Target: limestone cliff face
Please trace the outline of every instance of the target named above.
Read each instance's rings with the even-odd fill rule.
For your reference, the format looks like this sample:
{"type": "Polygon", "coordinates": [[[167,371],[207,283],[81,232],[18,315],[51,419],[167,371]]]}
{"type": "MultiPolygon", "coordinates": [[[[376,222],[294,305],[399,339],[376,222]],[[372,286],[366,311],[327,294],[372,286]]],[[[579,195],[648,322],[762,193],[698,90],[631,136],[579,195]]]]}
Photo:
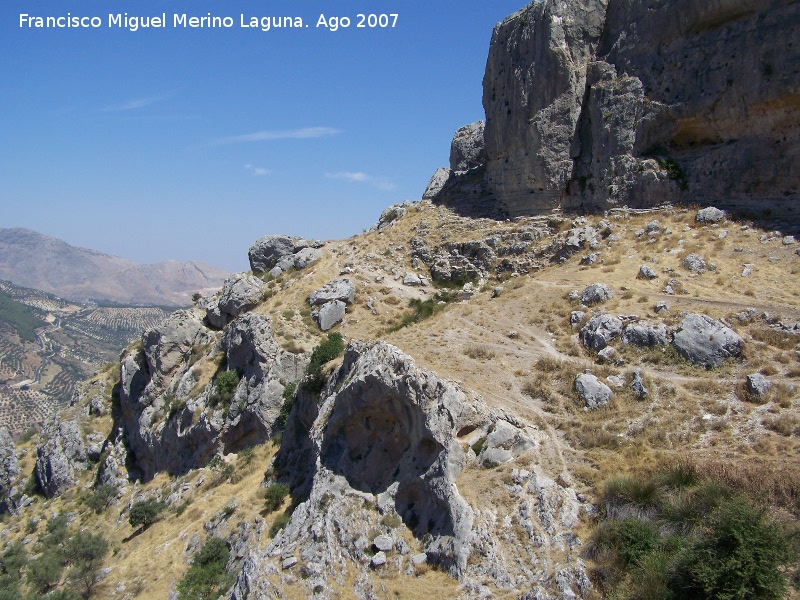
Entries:
{"type": "Polygon", "coordinates": [[[800,4],[787,0],[717,0],[699,3],[688,0],[547,0],[535,2],[495,26],[484,79],[486,186],[500,209],[509,215],[531,214],[559,207],[596,210],[619,204],[642,206],[684,201],[711,203],[732,208],[744,206],[754,213],[789,211],[798,200],[800,175],[800,4]]]}

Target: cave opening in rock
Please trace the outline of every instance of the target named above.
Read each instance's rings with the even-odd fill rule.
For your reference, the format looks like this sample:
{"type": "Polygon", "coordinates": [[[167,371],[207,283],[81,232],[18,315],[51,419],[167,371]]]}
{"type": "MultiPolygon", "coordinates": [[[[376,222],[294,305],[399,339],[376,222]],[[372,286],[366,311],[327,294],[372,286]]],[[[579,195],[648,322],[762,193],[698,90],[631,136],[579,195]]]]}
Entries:
{"type": "Polygon", "coordinates": [[[427,480],[439,473],[436,463],[444,449],[427,426],[425,414],[419,406],[392,390],[365,386],[352,395],[338,399],[327,425],[321,456],[323,465],[332,471],[345,477],[352,488],[377,495],[384,492],[395,482],[399,482],[394,502],[398,513],[408,527],[419,537],[428,534],[450,534],[454,528],[448,505],[436,492],[435,487],[427,480]]]}

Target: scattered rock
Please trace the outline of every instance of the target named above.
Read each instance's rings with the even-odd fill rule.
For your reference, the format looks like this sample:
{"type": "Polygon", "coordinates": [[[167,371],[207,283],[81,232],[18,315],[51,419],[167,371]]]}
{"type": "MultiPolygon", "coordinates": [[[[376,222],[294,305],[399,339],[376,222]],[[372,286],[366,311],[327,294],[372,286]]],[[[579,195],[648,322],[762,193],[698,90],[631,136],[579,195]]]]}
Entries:
{"type": "Polygon", "coordinates": [[[377,567],[386,564],[387,558],[385,552],[379,551],[371,558],[370,563],[372,567],[377,567]]]}
{"type": "Polygon", "coordinates": [[[782,243],[783,245],[787,246],[792,245],[796,243],[795,237],[791,235],[788,235],[783,238],[782,243]]]}
{"type": "Polygon", "coordinates": [[[407,273],[403,279],[403,284],[409,286],[422,286],[422,281],[418,274],[414,273],[407,273]]]}
{"type": "Polygon", "coordinates": [[[235,318],[245,311],[249,311],[260,303],[264,288],[262,281],[251,275],[240,273],[225,280],[218,302],[219,312],[230,318],[235,318]]]}
{"type": "Polygon", "coordinates": [[[641,400],[648,396],[649,392],[647,388],[645,387],[643,378],[640,370],[635,368],[633,375],[633,379],[630,388],[633,393],[637,399],[641,400]]]}
{"type": "Polygon", "coordinates": [[[349,305],[353,303],[355,298],[356,288],[352,281],[348,279],[337,279],[329,282],[324,286],[309,295],[308,302],[313,306],[320,306],[334,300],[339,301],[345,304],[349,305]]]}
{"type": "Polygon", "coordinates": [[[497,298],[498,297],[502,294],[504,290],[504,286],[497,286],[493,289],[491,297],[493,298],[497,298]]]}
{"type": "Polygon", "coordinates": [[[601,254],[596,252],[595,253],[591,253],[583,257],[580,261],[580,265],[594,265],[599,261],[601,254]]]}
{"type": "Polygon", "coordinates": [[[572,311],[570,314],[570,323],[573,328],[577,327],[586,315],[585,311],[572,311]]]}
{"type": "Polygon", "coordinates": [[[294,254],[293,264],[294,268],[300,270],[305,268],[319,260],[322,256],[322,252],[319,248],[306,247],[294,254]]]}
{"type": "Polygon", "coordinates": [[[698,211],[695,218],[696,222],[701,223],[720,223],[725,217],[725,213],[721,210],[715,207],[706,207],[698,211]]]}
{"type": "Polygon", "coordinates": [[[705,315],[687,313],[674,335],[673,344],[678,353],[693,364],[702,365],[708,368],[718,366],[723,363],[727,358],[740,356],[743,343],[742,338],[731,329],[719,322],[705,315]]]}
{"type": "Polygon", "coordinates": [[[284,570],[290,569],[292,567],[297,564],[298,560],[295,556],[288,556],[282,560],[281,567],[284,570]]]}
{"type": "Polygon", "coordinates": [[[421,565],[426,563],[427,561],[427,555],[424,553],[420,553],[413,555],[411,558],[413,564],[416,565],[421,565]]]}
{"type": "Polygon", "coordinates": [[[595,283],[586,287],[581,294],[580,299],[582,304],[589,305],[604,303],[612,298],[612,293],[610,288],[606,284],[600,283],[595,283]]]}
{"type": "Polygon", "coordinates": [[[580,399],[584,404],[585,407],[591,409],[600,407],[608,403],[612,396],[612,392],[610,388],[603,383],[595,376],[591,374],[578,374],[575,380],[575,389],[580,399]]]}
{"type": "Polygon", "coordinates": [[[660,301],[655,304],[654,308],[654,312],[657,314],[664,312],[668,312],[669,311],[669,307],[667,302],[663,301],[660,301]]]}
{"type": "Polygon", "coordinates": [[[742,277],[748,277],[751,275],[754,264],[744,264],[742,273],[741,274],[742,277]]]}
{"type": "Polygon", "coordinates": [[[381,535],[376,537],[373,541],[373,545],[378,551],[387,552],[391,551],[394,546],[394,542],[391,536],[385,535],[381,535]]]}
{"type": "Polygon", "coordinates": [[[746,380],[745,384],[747,393],[752,397],[760,399],[764,397],[772,386],[772,384],[765,376],[760,373],[754,373],[746,376],[746,380]]]}
{"type": "Polygon", "coordinates": [[[613,347],[607,346],[599,351],[597,355],[599,359],[605,362],[613,362],[617,355],[617,351],[613,347]]]}
{"type": "Polygon", "coordinates": [[[691,272],[700,274],[705,273],[706,269],[706,262],[699,255],[692,253],[685,257],[683,261],[683,266],[691,272]]]}
{"type": "Polygon", "coordinates": [[[605,348],[612,339],[619,337],[622,332],[623,326],[622,320],[608,313],[592,317],[584,326],[581,330],[580,335],[581,340],[585,347],[596,352],[605,348]]]}
{"type": "Polygon", "coordinates": [[[654,269],[647,265],[641,265],[638,273],[637,278],[640,279],[652,280],[658,277],[658,275],[654,269]]]}

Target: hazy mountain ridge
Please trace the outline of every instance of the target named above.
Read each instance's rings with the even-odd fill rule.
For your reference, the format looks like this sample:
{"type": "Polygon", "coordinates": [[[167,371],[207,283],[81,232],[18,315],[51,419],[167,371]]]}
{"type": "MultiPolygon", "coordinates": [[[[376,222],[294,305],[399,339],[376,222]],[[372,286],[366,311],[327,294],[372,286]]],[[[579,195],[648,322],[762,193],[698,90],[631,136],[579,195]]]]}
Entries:
{"type": "Polygon", "coordinates": [[[18,285],[45,291],[79,302],[90,300],[115,302],[132,305],[163,305],[178,306],[190,304],[191,295],[196,292],[204,293],[220,287],[228,272],[213,266],[193,261],[185,262],[169,260],[153,264],[142,264],[87,248],[73,246],[59,239],[22,228],[0,229],[0,279],[6,279],[18,285]]]}

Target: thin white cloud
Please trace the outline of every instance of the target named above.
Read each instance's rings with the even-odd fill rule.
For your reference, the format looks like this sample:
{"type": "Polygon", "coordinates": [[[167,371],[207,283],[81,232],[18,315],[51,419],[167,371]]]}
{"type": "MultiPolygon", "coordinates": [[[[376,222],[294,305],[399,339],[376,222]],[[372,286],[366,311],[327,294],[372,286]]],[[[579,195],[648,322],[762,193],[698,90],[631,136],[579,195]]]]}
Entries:
{"type": "Polygon", "coordinates": [[[277,131],[262,131],[241,135],[224,138],[217,140],[216,144],[230,144],[251,142],[293,139],[310,139],[335,136],[343,132],[341,130],[329,127],[309,127],[300,129],[277,131]]]}
{"type": "Polygon", "coordinates": [[[339,172],[335,173],[325,173],[326,178],[342,180],[355,183],[365,183],[371,186],[384,191],[391,191],[396,188],[395,184],[385,178],[372,176],[362,172],[339,172]]]}
{"type": "Polygon", "coordinates": [[[257,167],[253,165],[248,163],[243,167],[254,176],[263,176],[271,174],[271,171],[262,167],[257,167]]]}
{"type": "Polygon", "coordinates": [[[107,106],[100,109],[101,112],[120,112],[136,110],[158,103],[168,98],[170,96],[163,95],[161,96],[157,96],[138,98],[132,99],[119,105],[107,106]]]}

